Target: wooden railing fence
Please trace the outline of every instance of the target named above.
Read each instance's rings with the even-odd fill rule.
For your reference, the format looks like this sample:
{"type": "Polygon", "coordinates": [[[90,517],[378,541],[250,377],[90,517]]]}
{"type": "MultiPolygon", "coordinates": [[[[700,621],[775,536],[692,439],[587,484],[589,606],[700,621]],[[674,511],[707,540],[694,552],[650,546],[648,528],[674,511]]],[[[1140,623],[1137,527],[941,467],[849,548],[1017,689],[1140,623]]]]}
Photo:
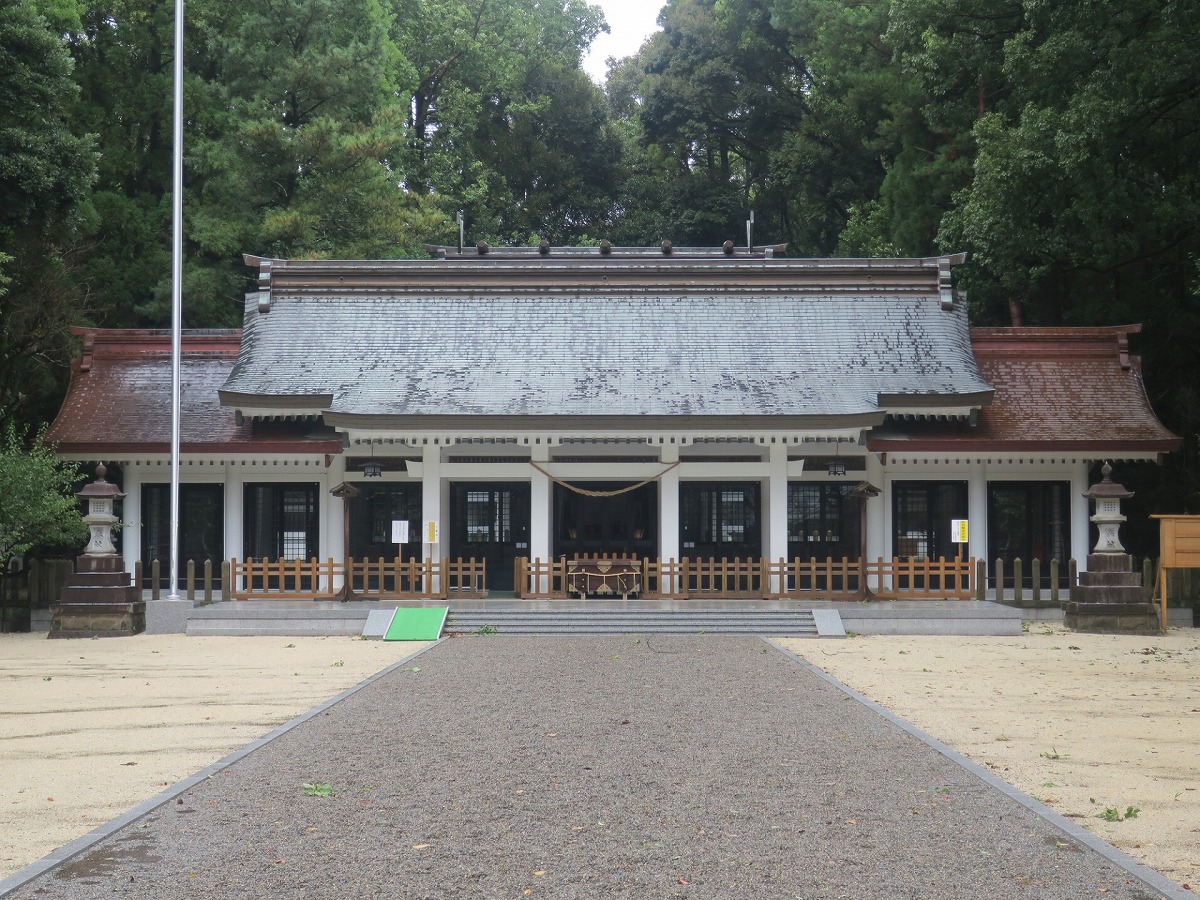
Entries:
{"type": "Polygon", "coordinates": [[[879,599],[971,599],[974,589],[975,559],[895,558],[888,560],[880,558],[866,563],[866,588],[869,595],[879,599]]]}
{"type": "MultiPolygon", "coordinates": [[[[843,559],[719,559],[643,559],[640,596],[646,599],[702,599],[706,597],[725,599],[825,599],[972,598],[975,587],[975,559],[935,560],[892,559],[854,560],[843,559]]],[[[514,579],[516,597],[526,599],[565,599],[568,595],[568,560],[516,559],[514,579]]]]}
{"type": "MultiPolygon", "coordinates": [[[[1077,582],[1078,566],[1076,559],[1068,559],[1065,564],[1054,558],[1047,562],[1037,559],[1030,560],[1027,567],[1024,560],[1017,558],[1008,563],[998,558],[993,564],[990,580],[985,572],[983,560],[978,563],[977,584],[977,599],[983,599],[990,581],[995,595],[1001,595],[1016,606],[1049,604],[1053,605],[1068,600],[1070,586],[1077,582]]],[[[1191,606],[1200,585],[1196,570],[1177,570],[1171,584],[1171,590],[1179,589],[1177,596],[1191,606]]],[[[1153,592],[1157,562],[1152,557],[1134,558],[1134,570],[1140,572],[1142,585],[1148,603],[1153,592]]]]}
{"type": "MultiPolygon", "coordinates": [[[[1069,599],[1069,586],[1077,581],[1076,561],[997,560],[989,566],[984,560],[842,559],[642,559],[640,598],[659,600],[720,599],[987,599],[1002,593],[1004,601],[1022,605],[1056,604],[1069,599]]],[[[275,561],[186,561],[180,587],[192,603],[210,603],[217,599],[325,599],[341,596],[347,565],[333,560],[275,561]]],[[[367,599],[406,599],[483,598],[488,596],[486,563],[482,560],[383,560],[352,559],[348,561],[352,596],[367,599]]],[[[62,588],[75,570],[72,560],[31,560],[21,569],[0,574],[0,630],[28,630],[31,609],[44,609],[58,601],[62,588]]],[[[562,599],[568,596],[567,559],[517,559],[515,565],[515,595],[525,599],[562,599]]],[[[163,563],[157,560],[134,564],[135,583],[141,595],[154,600],[163,599],[163,563]]],[[[1193,606],[1200,589],[1200,570],[1170,570],[1172,605],[1193,606]]],[[[1154,585],[1155,559],[1136,559],[1148,601],[1154,585]]]]}
{"type": "MultiPolygon", "coordinates": [[[[185,564],[183,577],[179,586],[183,589],[187,600],[193,603],[212,604],[218,595],[226,599],[229,595],[230,562],[221,560],[218,567],[213,560],[204,560],[198,568],[195,560],[188,560],[185,564]],[[214,578],[214,574],[218,574],[219,580],[214,578]]],[[[141,597],[149,590],[151,600],[158,601],[163,597],[162,580],[164,567],[159,559],[150,560],[148,576],[146,571],[147,567],[141,560],[134,564],[134,583],[141,597]]]]}
{"type": "Polygon", "coordinates": [[[368,599],[444,599],[449,597],[470,598],[487,597],[485,560],[442,559],[372,560],[350,558],[343,563],[332,560],[239,560],[235,558],[230,561],[230,588],[227,596],[236,600],[259,599],[348,599],[341,586],[348,583],[351,597],[368,599]]]}
{"type": "Polygon", "coordinates": [[[0,632],[25,632],[30,630],[32,611],[36,609],[45,609],[58,601],[63,587],[74,572],[74,562],[70,560],[34,560],[26,560],[24,565],[0,570],[0,632]]]}

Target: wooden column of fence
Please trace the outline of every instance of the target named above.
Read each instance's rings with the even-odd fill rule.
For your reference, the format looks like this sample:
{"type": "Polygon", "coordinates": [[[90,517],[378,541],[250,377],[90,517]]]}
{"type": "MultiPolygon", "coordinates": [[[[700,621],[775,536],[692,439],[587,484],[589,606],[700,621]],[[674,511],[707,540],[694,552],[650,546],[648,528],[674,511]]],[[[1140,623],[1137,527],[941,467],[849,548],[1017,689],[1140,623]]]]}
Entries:
{"type": "Polygon", "coordinates": [[[816,595],[833,599],[859,600],[865,595],[864,563],[861,559],[850,560],[847,556],[838,560],[828,557],[822,561],[813,557],[806,561],[799,558],[788,561],[781,558],[776,562],[764,561],[763,586],[765,599],[810,599],[816,595]]]}
{"type": "Polygon", "coordinates": [[[868,594],[883,599],[897,599],[906,598],[971,599],[973,577],[975,558],[947,560],[943,557],[936,560],[928,558],[893,558],[889,561],[879,557],[867,564],[868,594]]]}
{"type": "Polygon", "coordinates": [[[567,563],[565,558],[545,560],[538,558],[531,559],[520,557],[515,561],[514,582],[515,597],[522,599],[565,599],[567,595],[567,563]]]}
{"type": "Polygon", "coordinates": [[[645,559],[643,567],[643,597],[647,599],[687,599],[688,559],[678,560],[671,558],[667,560],[655,559],[645,559]]]}
{"type": "Polygon", "coordinates": [[[707,560],[695,560],[690,562],[685,581],[687,591],[691,597],[709,596],[719,598],[761,598],[763,594],[763,561],[754,559],[717,560],[711,557],[707,560]]]}

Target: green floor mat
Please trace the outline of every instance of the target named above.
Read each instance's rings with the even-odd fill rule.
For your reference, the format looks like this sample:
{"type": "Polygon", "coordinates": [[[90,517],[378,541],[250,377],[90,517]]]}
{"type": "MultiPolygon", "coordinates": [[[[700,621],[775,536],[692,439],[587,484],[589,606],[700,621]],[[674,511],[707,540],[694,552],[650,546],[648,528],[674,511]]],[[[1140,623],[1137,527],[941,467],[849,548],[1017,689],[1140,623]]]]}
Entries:
{"type": "Polygon", "coordinates": [[[419,641],[435,640],[439,638],[448,614],[448,608],[418,607],[400,607],[395,610],[390,624],[383,638],[386,641],[419,641]]]}

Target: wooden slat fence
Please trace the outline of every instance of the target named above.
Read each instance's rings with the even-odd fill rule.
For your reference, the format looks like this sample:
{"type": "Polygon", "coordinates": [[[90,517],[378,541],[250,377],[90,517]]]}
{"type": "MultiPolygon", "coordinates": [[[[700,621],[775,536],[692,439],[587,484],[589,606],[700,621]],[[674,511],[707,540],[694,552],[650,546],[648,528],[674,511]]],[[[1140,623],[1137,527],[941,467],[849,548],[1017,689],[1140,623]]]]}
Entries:
{"type": "Polygon", "coordinates": [[[444,558],[442,564],[443,596],[447,598],[486,598],[488,592],[486,582],[486,560],[471,558],[465,561],[459,558],[452,561],[444,558]]]}
{"type": "Polygon", "coordinates": [[[678,560],[672,558],[667,560],[653,559],[645,559],[643,569],[643,597],[647,599],[688,599],[687,587],[688,579],[688,559],[678,560]]]}
{"type": "Polygon", "coordinates": [[[866,563],[867,592],[869,596],[882,599],[972,599],[974,592],[975,558],[963,559],[898,558],[894,557],[890,560],[879,558],[866,563]]]}
{"type": "Polygon", "coordinates": [[[745,598],[761,599],[764,595],[763,561],[751,559],[742,560],[738,558],[731,560],[710,558],[706,560],[689,560],[685,575],[685,589],[691,599],[706,597],[738,599],[745,598]]]}
{"type": "Polygon", "coordinates": [[[436,592],[440,596],[440,566],[431,559],[402,558],[385,559],[381,557],[375,560],[351,558],[347,560],[351,590],[355,596],[370,599],[387,598],[414,599],[427,596],[436,592]]]}
{"type": "Polygon", "coordinates": [[[58,601],[63,587],[74,572],[74,560],[42,560],[34,559],[26,561],[23,568],[0,569],[0,632],[25,632],[30,630],[32,610],[46,608],[58,601]]]}
{"type": "MultiPolygon", "coordinates": [[[[647,599],[827,599],[860,600],[868,597],[924,599],[971,598],[974,592],[974,559],[954,560],[879,559],[867,561],[844,558],[840,559],[762,559],[644,559],[641,597],[647,599]]],[[[567,599],[567,560],[517,559],[515,566],[516,597],[527,599],[567,599]]]]}
{"type": "Polygon", "coordinates": [[[545,560],[538,558],[531,559],[520,557],[515,560],[514,583],[515,598],[524,599],[563,599],[567,598],[567,562],[565,558],[545,560]]]}
{"type": "Polygon", "coordinates": [[[798,558],[791,560],[765,561],[764,599],[810,599],[818,595],[823,598],[841,600],[861,600],[865,595],[864,567],[861,560],[843,557],[839,561],[829,557],[820,561],[814,557],[806,561],[798,558]]]}
{"type": "Polygon", "coordinates": [[[239,560],[235,558],[230,561],[230,597],[236,600],[259,599],[331,599],[345,596],[340,586],[347,572],[352,595],[366,599],[445,599],[451,596],[466,598],[487,597],[485,560],[415,559],[348,559],[345,564],[332,560],[239,560]]]}
{"type": "MultiPolygon", "coordinates": [[[[189,602],[210,605],[218,596],[225,598],[229,597],[230,564],[227,560],[216,563],[212,560],[205,560],[198,566],[196,560],[186,560],[182,581],[186,598],[189,602]]],[[[156,601],[162,599],[163,589],[162,574],[166,564],[157,559],[152,559],[148,566],[141,560],[134,563],[134,584],[140,596],[144,596],[144,591],[149,590],[151,600],[156,601]]]]}

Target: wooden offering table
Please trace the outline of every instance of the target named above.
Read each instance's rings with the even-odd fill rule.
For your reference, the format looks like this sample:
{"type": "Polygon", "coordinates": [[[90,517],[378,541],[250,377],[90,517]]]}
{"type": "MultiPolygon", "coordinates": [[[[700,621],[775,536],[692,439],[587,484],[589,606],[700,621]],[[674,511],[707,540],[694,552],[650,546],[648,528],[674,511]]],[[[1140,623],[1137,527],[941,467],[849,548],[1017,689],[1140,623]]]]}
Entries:
{"type": "Polygon", "coordinates": [[[642,588],[642,565],[640,560],[626,558],[602,559],[576,559],[567,563],[567,588],[569,594],[578,594],[581,600],[590,595],[601,596],[610,596],[621,594],[623,600],[627,600],[631,594],[639,593],[642,588]]]}

